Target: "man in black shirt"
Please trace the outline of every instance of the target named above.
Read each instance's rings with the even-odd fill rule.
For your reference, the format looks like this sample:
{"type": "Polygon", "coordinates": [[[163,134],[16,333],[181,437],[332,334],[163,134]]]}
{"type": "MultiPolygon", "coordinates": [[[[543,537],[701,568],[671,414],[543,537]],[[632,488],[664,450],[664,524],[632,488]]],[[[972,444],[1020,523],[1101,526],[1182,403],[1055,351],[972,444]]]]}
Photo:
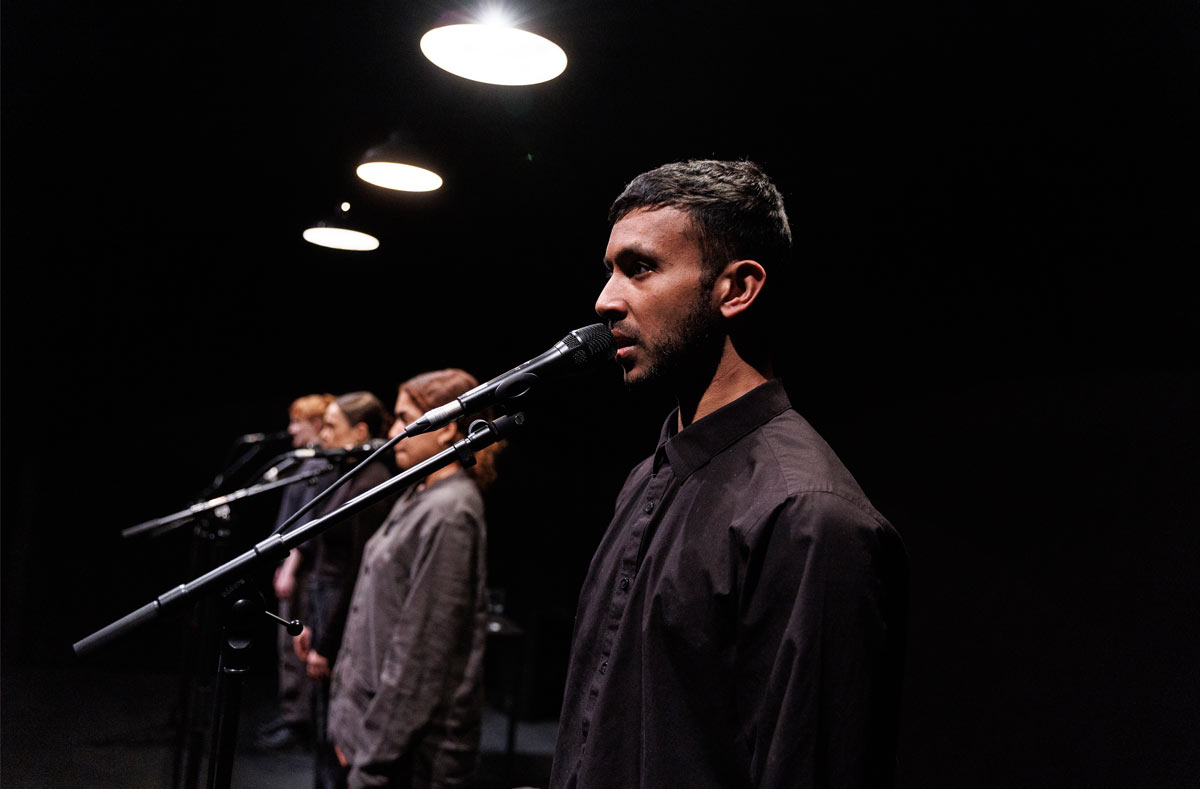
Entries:
{"type": "Polygon", "coordinates": [[[614,203],[605,260],[612,273],[595,307],[612,328],[627,385],[659,380],[669,386],[679,404],[662,429],[656,452],[630,473],[582,588],[550,786],[554,787],[882,787],[895,783],[895,747],[906,620],[907,560],[899,535],[875,509],[828,445],[793,408],[771,369],[766,312],[790,257],[791,235],[781,196],[759,167],[747,162],[694,161],[667,165],[637,177],[614,203]]]}

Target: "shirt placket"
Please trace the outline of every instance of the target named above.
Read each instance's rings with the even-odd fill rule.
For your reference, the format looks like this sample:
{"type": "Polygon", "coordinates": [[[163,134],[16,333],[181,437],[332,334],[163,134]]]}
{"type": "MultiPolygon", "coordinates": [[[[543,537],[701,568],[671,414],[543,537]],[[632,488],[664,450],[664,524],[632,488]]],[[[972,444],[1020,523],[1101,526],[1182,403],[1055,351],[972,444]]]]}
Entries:
{"type": "Polygon", "coordinates": [[[628,516],[629,526],[626,530],[615,570],[610,578],[610,592],[609,613],[595,659],[595,665],[582,724],[584,740],[586,740],[592,711],[601,693],[616,637],[628,606],[641,560],[645,552],[645,542],[653,535],[655,522],[661,517],[660,504],[673,478],[669,464],[661,463],[666,457],[660,449],[655,465],[658,471],[651,475],[645,487],[631,504],[628,516]]]}

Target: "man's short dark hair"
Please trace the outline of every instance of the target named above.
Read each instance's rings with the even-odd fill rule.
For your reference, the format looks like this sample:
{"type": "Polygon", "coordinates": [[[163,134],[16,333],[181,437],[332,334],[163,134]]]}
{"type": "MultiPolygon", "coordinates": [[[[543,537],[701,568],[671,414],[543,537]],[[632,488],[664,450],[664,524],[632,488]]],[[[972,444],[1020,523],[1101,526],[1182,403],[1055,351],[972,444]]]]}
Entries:
{"type": "Polygon", "coordinates": [[[663,165],[636,177],[613,203],[609,212],[610,226],[635,210],[671,207],[683,211],[691,218],[703,256],[703,283],[709,288],[726,264],[733,260],[754,259],[769,273],[785,273],[791,252],[792,236],[782,197],[773,183],[756,163],[748,161],[691,160],[663,165]]]}

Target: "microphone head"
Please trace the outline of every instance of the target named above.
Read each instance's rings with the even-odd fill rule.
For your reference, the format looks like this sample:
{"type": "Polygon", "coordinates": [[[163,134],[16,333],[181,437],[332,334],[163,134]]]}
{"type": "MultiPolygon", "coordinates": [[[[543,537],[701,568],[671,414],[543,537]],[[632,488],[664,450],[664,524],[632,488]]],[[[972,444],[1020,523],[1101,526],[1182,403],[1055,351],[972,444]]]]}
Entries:
{"type": "Polygon", "coordinates": [[[346,449],[328,450],[323,451],[326,457],[359,457],[371,454],[379,449],[386,443],[386,439],[378,438],[371,438],[366,442],[346,449]]]}
{"type": "Polygon", "coordinates": [[[609,361],[615,358],[617,348],[615,340],[609,327],[603,323],[596,323],[571,331],[562,341],[569,353],[569,363],[573,366],[582,366],[593,361],[609,361]]]}
{"type": "Polygon", "coordinates": [[[236,443],[241,444],[252,444],[279,441],[290,438],[290,434],[286,431],[278,431],[269,433],[253,433],[242,435],[236,439],[236,443]]]}
{"type": "Polygon", "coordinates": [[[611,331],[605,324],[597,323],[572,331],[545,353],[457,399],[464,407],[475,393],[485,393],[483,397],[499,402],[514,400],[529,391],[540,379],[583,372],[587,367],[613,360],[616,354],[616,343],[611,331]]]}
{"type": "Polygon", "coordinates": [[[326,449],[316,445],[291,451],[289,456],[300,459],[307,459],[316,457],[334,459],[342,459],[350,457],[360,457],[373,453],[382,447],[388,440],[381,438],[371,438],[367,442],[347,448],[326,449]]]}

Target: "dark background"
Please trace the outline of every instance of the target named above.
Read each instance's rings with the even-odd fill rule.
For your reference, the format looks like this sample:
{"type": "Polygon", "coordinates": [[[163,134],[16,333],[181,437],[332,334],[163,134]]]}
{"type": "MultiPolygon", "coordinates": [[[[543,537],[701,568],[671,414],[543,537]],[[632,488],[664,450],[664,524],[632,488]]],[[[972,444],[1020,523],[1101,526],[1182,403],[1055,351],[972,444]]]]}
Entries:
{"type": "MultiPolygon", "coordinates": [[[[754,158],[775,178],[789,204],[799,269],[780,367],[797,408],[827,437],[911,550],[913,617],[900,759],[906,786],[1194,786],[1200,783],[1200,537],[1197,533],[1197,141],[1200,137],[1200,6],[1193,2],[839,3],[632,2],[521,4],[526,26],[556,39],[571,59],[562,77],[537,87],[490,87],[442,73],[418,52],[419,35],[458,7],[437,3],[6,3],[2,19],[3,663],[76,666],[70,644],[190,578],[188,529],[150,540],[122,539],[121,529],[187,507],[223,467],[236,435],[284,429],[288,402],[302,393],[370,389],[390,404],[398,382],[425,369],[459,365],[486,379],[542,351],[570,329],[593,322],[609,202],[633,175],[666,161],[689,157],[754,158]],[[447,182],[436,194],[409,195],[379,191],[352,175],[359,155],[395,130],[422,141],[447,182]],[[335,252],[305,244],[300,231],[344,199],[383,243],[376,253],[335,252]]],[[[490,504],[491,578],[533,640],[526,717],[556,715],[577,589],[628,467],[647,452],[670,403],[660,396],[631,398],[612,375],[574,383],[530,413],[531,427],[508,448],[490,504]]],[[[92,665],[154,670],[177,660],[176,624],[158,621],[89,660],[92,665]]],[[[237,540],[253,543],[270,526],[272,504],[258,501],[237,511],[237,540]]]]}

